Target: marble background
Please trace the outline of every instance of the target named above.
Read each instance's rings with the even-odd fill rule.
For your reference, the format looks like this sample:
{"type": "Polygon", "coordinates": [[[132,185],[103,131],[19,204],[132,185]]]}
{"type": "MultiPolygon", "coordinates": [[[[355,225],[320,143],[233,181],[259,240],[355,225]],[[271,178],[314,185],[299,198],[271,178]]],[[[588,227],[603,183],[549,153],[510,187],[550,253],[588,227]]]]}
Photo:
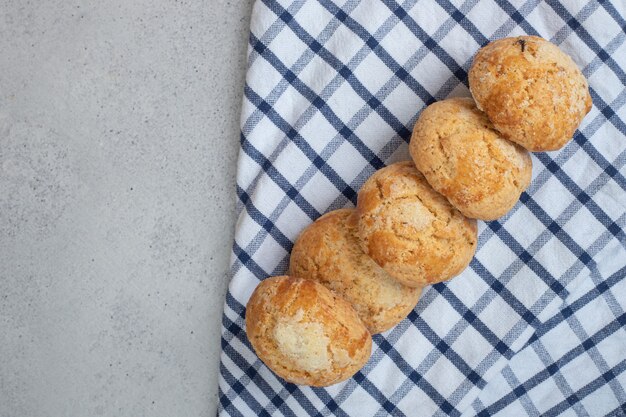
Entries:
{"type": "Polygon", "coordinates": [[[3,0],[0,9],[0,416],[214,416],[216,408],[220,324],[234,224],[235,181],[240,108],[251,0],[164,1],[152,0],[95,2],[52,0],[46,2],[3,0]]]}

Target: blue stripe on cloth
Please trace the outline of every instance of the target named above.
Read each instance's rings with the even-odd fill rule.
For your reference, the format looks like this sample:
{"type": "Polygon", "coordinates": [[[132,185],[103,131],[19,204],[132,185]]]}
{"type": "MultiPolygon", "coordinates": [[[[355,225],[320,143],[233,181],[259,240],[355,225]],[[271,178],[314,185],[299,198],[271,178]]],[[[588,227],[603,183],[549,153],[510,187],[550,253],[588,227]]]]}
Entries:
{"type": "Polygon", "coordinates": [[[626,371],[626,359],[620,362],[620,363],[601,375],[567,398],[547,411],[544,415],[549,416],[555,416],[560,414],[571,408],[583,399],[593,393],[598,389],[603,386],[614,381],[616,377],[626,371]]]}
{"type": "MultiPolygon", "coordinates": [[[[533,1],[531,7],[524,9],[520,8],[516,8],[512,3],[507,0],[500,0],[495,3],[501,8],[501,9],[507,13],[513,22],[521,27],[525,34],[529,35],[540,36],[536,29],[531,25],[529,23],[526,18],[535,8],[541,1],[533,1]]],[[[502,35],[498,33],[497,38],[503,37],[502,35]]]]}
{"type": "MultiPolygon", "coordinates": [[[[325,100],[314,92],[311,88],[306,85],[278,59],[279,58],[268,49],[264,49],[261,55],[303,96],[308,99],[313,106],[317,108],[342,137],[355,147],[367,162],[371,164],[374,169],[381,169],[384,165],[383,161],[362,142],[347,125],[342,122],[339,118],[327,104],[325,100]]],[[[251,35],[251,41],[253,48],[258,49],[259,41],[251,35]]],[[[350,74],[350,72],[346,67],[342,67],[338,72],[343,75],[344,70],[350,74]]],[[[407,130],[403,125],[400,129],[407,130]]],[[[306,36],[306,41],[310,38],[306,36]]],[[[293,21],[292,19],[288,24],[293,21]]]]}
{"type": "Polygon", "coordinates": [[[283,131],[286,135],[311,161],[347,199],[354,202],[356,198],[356,191],[352,188],[322,159],[302,136],[266,102],[250,88],[244,88],[245,97],[265,114],[279,129],[283,131]]]}
{"type": "MultiPolygon", "coordinates": [[[[563,367],[581,355],[586,353],[587,350],[584,345],[585,342],[592,343],[596,345],[609,336],[626,325],[626,313],[610,323],[594,334],[581,344],[573,348],[547,368],[529,378],[524,382],[519,385],[511,392],[478,413],[476,417],[490,416],[501,410],[538,385],[551,377],[558,369],[563,367]]],[[[592,382],[595,386],[594,380],[592,382]]],[[[626,363],[626,359],[623,363],[626,363]]]]}
{"type": "MultiPolygon", "coordinates": [[[[341,15],[341,22],[348,28],[366,44],[396,76],[414,92],[418,95],[425,104],[429,104],[435,101],[435,98],[428,92],[424,86],[420,83],[395,60],[389,53],[379,46],[381,38],[371,34],[358,22],[345,13],[330,0],[320,0],[320,2],[329,12],[341,15]]],[[[394,118],[386,109],[381,116],[385,121],[385,117],[394,118]]],[[[406,131],[398,132],[401,137],[407,138],[410,132],[406,131]]],[[[357,83],[356,91],[366,91],[365,87],[357,83]]],[[[362,97],[367,103],[372,97],[366,93],[362,97]]],[[[341,66],[341,62],[333,64],[337,66],[341,66]]],[[[415,2],[409,2],[411,8],[415,2]]],[[[352,75],[346,72],[345,76],[352,75]]]]}
{"type": "Polygon", "coordinates": [[[411,17],[404,8],[402,8],[395,0],[382,0],[384,4],[398,16],[402,22],[429,50],[433,52],[436,57],[441,60],[459,81],[467,83],[467,71],[459,65],[449,53],[445,50],[430,36],[411,17]]]}
{"type": "MultiPolygon", "coordinates": [[[[246,140],[242,135],[241,145],[242,151],[252,158],[263,170],[285,193],[293,201],[313,220],[317,219],[321,215],[307,200],[303,198],[299,191],[273,166],[271,161],[268,159],[246,140]]],[[[237,185],[237,192],[240,200],[247,209],[253,207],[248,193],[237,185]]]]}
{"type": "MultiPolygon", "coordinates": [[[[294,19],[285,23],[291,28],[294,33],[320,57],[344,78],[357,94],[392,127],[399,136],[408,139],[411,132],[369,91],[353,73],[352,69],[345,65],[327,49],[306,32],[294,19]]],[[[299,81],[296,89],[313,103],[318,109],[327,111],[322,113],[340,133],[347,127],[341,123],[335,115],[328,113],[328,107],[324,101],[318,97],[298,80],[294,79],[294,82],[299,81]],[[298,87],[305,90],[305,92],[300,91],[298,87]]],[[[387,54],[383,52],[383,61],[396,73],[401,67],[387,54]]],[[[379,43],[370,35],[366,42],[377,56],[383,50],[376,47],[379,43]]],[[[343,20],[343,15],[338,19],[347,25],[351,20],[346,14],[343,20]]],[[[377,169],[382,167],[382,162],[374,155],[378,163],[372,165],[377,169]]],[[[349,129],[347,134],[341,134],[347,139],[353,134],[349,129]]],[[[282,18],[283,12],[278,16],[282,18]]],[[[270,3],[270,0],[263,0],[270,3]]],[[[407,74],[406,78],[411,79],[407,74]]]]}

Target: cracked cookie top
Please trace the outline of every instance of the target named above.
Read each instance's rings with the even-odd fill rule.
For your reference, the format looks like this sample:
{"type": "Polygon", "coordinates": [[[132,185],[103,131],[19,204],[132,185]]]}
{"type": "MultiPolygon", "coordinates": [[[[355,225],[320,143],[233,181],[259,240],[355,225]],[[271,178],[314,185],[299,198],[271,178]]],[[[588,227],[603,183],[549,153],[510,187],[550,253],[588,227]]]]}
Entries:
{"type": "Polygon", "coordinates": [[[393,164],[374,173],[365,183],[359,192],[357,208],[358,222],[358,232],[362,249],[391,275],[405,285],[416,287],[423,286],[447,280],[459,274],[470,262],[476,249],[477,239],[477,228],[475,220],[469,219],[451,205],[445,197],[435,191],[410,161],[406,161],[393,164]]]}
{"type": "Polygon", "coordinates": [[[323,284],[351,303],[372,335],[388,330],[403,320],[416,305],[422,289],[408,287],[398,282],[361,250],[357,234],[358,227],[355,209],[339,209],[325,214],[310,225],[300,234],[291,252],[290,265],[290,275],[315,280],[323,284]]]}
{"type": "Polygon", "coordinates": [[[449,201],[467,217],[485,220],[493,220],[503,215],[513,207],[530,183],[532,175],[532,163],[529,153],[524,148],[505,139],[496,131],[486,115],[479,110],[471,98],[455,98],[433,103],[423,111],[415,125],[410,144],[410,153],[417,167],[435,190],[447,197],[449,201]]]}
{"type": "Polygon", "coordinates": [[[471,92],[479,108],[485,112],[495,127],[504,137],[521,145],[531,151],[545,151],[559,149],[568,142],[586,114],[591,110],[592,102],[586,79],[572,59],[555,45],[542,38],[534,36],[522,36],[511,38],[504,38],[490,43],[478,51],[469,72],[469,84],[471,92]]]}
{"type": "Polygon", "coordinates": [[[328,386],[342,381],[350,377],[365,365],[370,356],[372,342],[370,334],[350,304],[318,282],[285,276],[267,278],[259,284],[253,293],[246,307],[246,332],[249,340],[260,359],[279,376],[292,383],[315,386],[328,386]]]}

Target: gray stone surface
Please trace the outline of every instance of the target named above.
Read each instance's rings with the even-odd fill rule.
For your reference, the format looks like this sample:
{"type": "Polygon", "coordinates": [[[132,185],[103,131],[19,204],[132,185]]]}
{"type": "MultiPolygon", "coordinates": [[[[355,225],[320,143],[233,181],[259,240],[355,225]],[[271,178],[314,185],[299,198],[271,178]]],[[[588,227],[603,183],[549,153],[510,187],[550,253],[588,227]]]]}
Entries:
{"type": "Polygon", "coordinates": [[[233,211],[240,103],[245,67],[246,43],[252,0],[167,1],[153,0],[95,2],[52,0],[47,2],[3,0],[0,9],[0,416],[213,416],[216,410],[220,323],[234,223],[233,211]]]}

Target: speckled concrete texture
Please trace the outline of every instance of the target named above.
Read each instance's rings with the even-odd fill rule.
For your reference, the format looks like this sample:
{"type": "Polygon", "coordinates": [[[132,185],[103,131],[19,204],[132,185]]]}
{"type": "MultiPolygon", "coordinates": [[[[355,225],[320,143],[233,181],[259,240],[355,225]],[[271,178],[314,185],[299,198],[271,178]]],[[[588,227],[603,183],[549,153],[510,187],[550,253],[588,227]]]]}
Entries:
{"type": "Polygon", "coordinates": [[[155,0],[93,2],[54,0],[44,2],[3,0],[0,9],[0,416],[214,416],[216,407],[220,323],[234,223],[234,193],[240,105],[245,68],[246,43],[252,0],[169,1],[155,0]]]}

